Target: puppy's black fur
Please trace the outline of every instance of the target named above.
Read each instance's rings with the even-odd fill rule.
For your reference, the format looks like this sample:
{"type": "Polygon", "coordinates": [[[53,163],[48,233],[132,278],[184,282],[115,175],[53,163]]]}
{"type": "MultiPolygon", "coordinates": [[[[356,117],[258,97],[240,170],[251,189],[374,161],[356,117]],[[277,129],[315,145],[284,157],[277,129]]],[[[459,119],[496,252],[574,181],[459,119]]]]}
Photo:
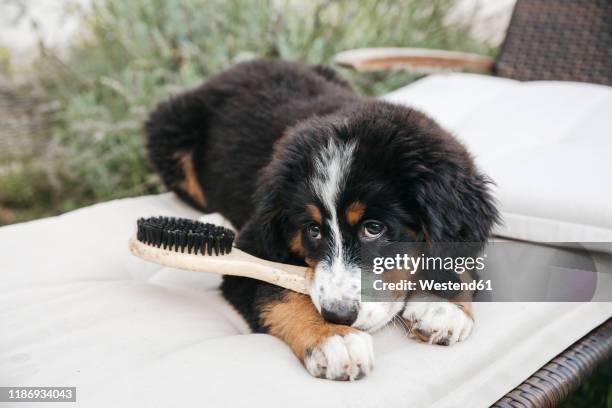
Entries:
{"type": "MultiPolygon", "coordinates": [[[[340,215],[352,202],[364,203],[367,218],[382,220],[386,226],[383,239],[485,242],[498,216],[489,194],[486,178],[478,172],[464,147],[428,117],[414,110],[359,96],[331,69],[319,67],[312,68],[277,60],[258,60],[238,65],[212,78],[201,86],[159,104],[146,123],[149,157],[168,188],[190,203],[207,212],[221,212],[239,230],[237,247],[260,257],[281,262],[312,265],[326,260],[327,227],[322,223],[323,238],[316,242],[311,239],[313,219],[305,209],[310,202],[318,205],[325,219],[329,215],[312,182],[317,166],[314,160],[330,142],[344,144],[356,141],[356,146],[344,186],[337,196],[336,204],[340,215]]],[[[284,289],[246,278],[224,277],[223,294],[246,319],[253,330],[265,332],[268,328],[261,318],[262,308],[283,296],[284,289]]],[[[361,226],[340,220],[347,252],[358,251],[361,226]]]]}

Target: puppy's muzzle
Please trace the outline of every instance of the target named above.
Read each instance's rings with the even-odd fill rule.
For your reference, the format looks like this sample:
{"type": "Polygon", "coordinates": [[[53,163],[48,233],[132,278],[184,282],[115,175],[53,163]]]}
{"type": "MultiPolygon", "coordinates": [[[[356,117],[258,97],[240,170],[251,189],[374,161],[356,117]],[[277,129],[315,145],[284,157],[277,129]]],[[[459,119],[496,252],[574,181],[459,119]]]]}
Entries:
{"type": "Polygon", "coordinates": [[[347,303],[343,302],[332,302],[329,304],[321,307],[321,315],[327,322],[337,324],[350,326],[356,321],[359,311],[359,304],[356,302],[347,303]]]}

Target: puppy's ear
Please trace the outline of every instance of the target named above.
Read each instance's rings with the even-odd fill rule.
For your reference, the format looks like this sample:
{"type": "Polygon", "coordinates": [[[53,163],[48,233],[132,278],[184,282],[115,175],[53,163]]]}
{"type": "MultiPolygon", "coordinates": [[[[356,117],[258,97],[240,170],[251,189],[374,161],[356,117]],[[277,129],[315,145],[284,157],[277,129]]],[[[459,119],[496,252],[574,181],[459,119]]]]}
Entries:
{"type": "Polygon", "coordinates": [[[484,242],[489,238],[492,228],[499,220],[499,215],[489,189],[491,182],[472,168],[468,171],[464,169],[454,172],[444,172],[421,184],[417,187],[415,197],[421,213],[428,237],[432,242],[484,242]]]}
{"type": "MultiPolygon", "coordinates": [[[[461,173],[445,173],[439,174],[432,180],[421,184],[416,190],[416,200],[421,209],[421,215],[426,233],[427,240],[431,242],[448,242],[452,243],[467,242],[472,244],[455,246],[451,245],[440,246],[432,245],[427,250],[429,256],[476,256],[489,237],[494,224],[498,221],[499,217],[489,190],[489,181],[480,174],[461,173]]],[[[441,269],[433,269],[425,270],[425,278],[439,282],[450,281],[456,283],[461,282],[460,275],[441,269]]],[[[451,299],[458,295],[461,291],[451,290],[432,292],[444,298],[451,299]]],[[[470,276],[475,276],[472,270],[470,276]]]]}
{"type": "Polygon", "coordinates": [[[258,187],[253,197],[255,209],[251,217],[239,232],[236,246],[240,249],[262,258],[279,262],[287,262],[291,257],[288,245],[287,220],[281,195],[285,184],[285,179],[281,174],[274,162],[263,169],[261,177],[259,178],[258,187]]]}

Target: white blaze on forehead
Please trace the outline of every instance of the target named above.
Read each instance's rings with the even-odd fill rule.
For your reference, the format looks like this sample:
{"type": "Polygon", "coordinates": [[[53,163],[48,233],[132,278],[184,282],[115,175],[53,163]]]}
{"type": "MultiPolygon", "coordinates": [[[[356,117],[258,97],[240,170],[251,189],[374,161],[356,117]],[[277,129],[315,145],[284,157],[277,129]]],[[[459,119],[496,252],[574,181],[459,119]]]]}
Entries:
{"type": "MultiPolygon", "coordinates": [[[[360,292],[361,278],[359,266],[355,265],[343,249],[343,245],[337,209],[337,202],[349,176],[354,152],[357,146],[356,142],[344,143],[340,141],[329,140],[328,144],[318,153],[314,160],[315,170],[310,182],[313,190],[330,216],[328,223],[331,231],[330,248],[332,252],[331,260],[324,260],[318,263],[314,283],[310,289],[310,296],[317,310],[321,311],[323,306],[333,306],[343,302],[347,305],[352,305],[360,299],[360,292]]],[[[365,330],[375,330],[383,326],[393,318],[403,307],[403,302],[373,302],[371,303],[360,303],[359,314],[353,326],[365,330]]]]}
{"type": "Polygon", "coordinates": [[[353,153],[356,147],[356,142],[343,143],[343,142],[330,139],[325,147],[318,154],[314,161],[315,167],[315,172],[312,179],[312,184],[315,193],[319,198],[331,217],[329,221],[331,233],[331,241],[333,253],[332,268],[339,260],[342,264],[344,260],[342,246],[342,238],[336,208],[337,201],[341,191],[345,184],[348,177],[353,157],[353,153]]]}

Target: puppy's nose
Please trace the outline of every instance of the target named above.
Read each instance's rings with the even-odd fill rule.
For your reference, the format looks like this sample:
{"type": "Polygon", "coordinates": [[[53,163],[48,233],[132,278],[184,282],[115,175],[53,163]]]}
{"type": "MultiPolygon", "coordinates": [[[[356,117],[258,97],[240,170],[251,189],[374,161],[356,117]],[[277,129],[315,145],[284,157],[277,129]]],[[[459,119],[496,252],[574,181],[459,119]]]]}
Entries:
{"type": "Polygon", "coordinates": [[[358,314],[358,307],[356,304],[348,307],[344,306],[325,308],[324,306],[321,311],[322,316],[326,321],[331,323],[345,325],[349,326],[353,324],[357,318],[358,314]]]}

